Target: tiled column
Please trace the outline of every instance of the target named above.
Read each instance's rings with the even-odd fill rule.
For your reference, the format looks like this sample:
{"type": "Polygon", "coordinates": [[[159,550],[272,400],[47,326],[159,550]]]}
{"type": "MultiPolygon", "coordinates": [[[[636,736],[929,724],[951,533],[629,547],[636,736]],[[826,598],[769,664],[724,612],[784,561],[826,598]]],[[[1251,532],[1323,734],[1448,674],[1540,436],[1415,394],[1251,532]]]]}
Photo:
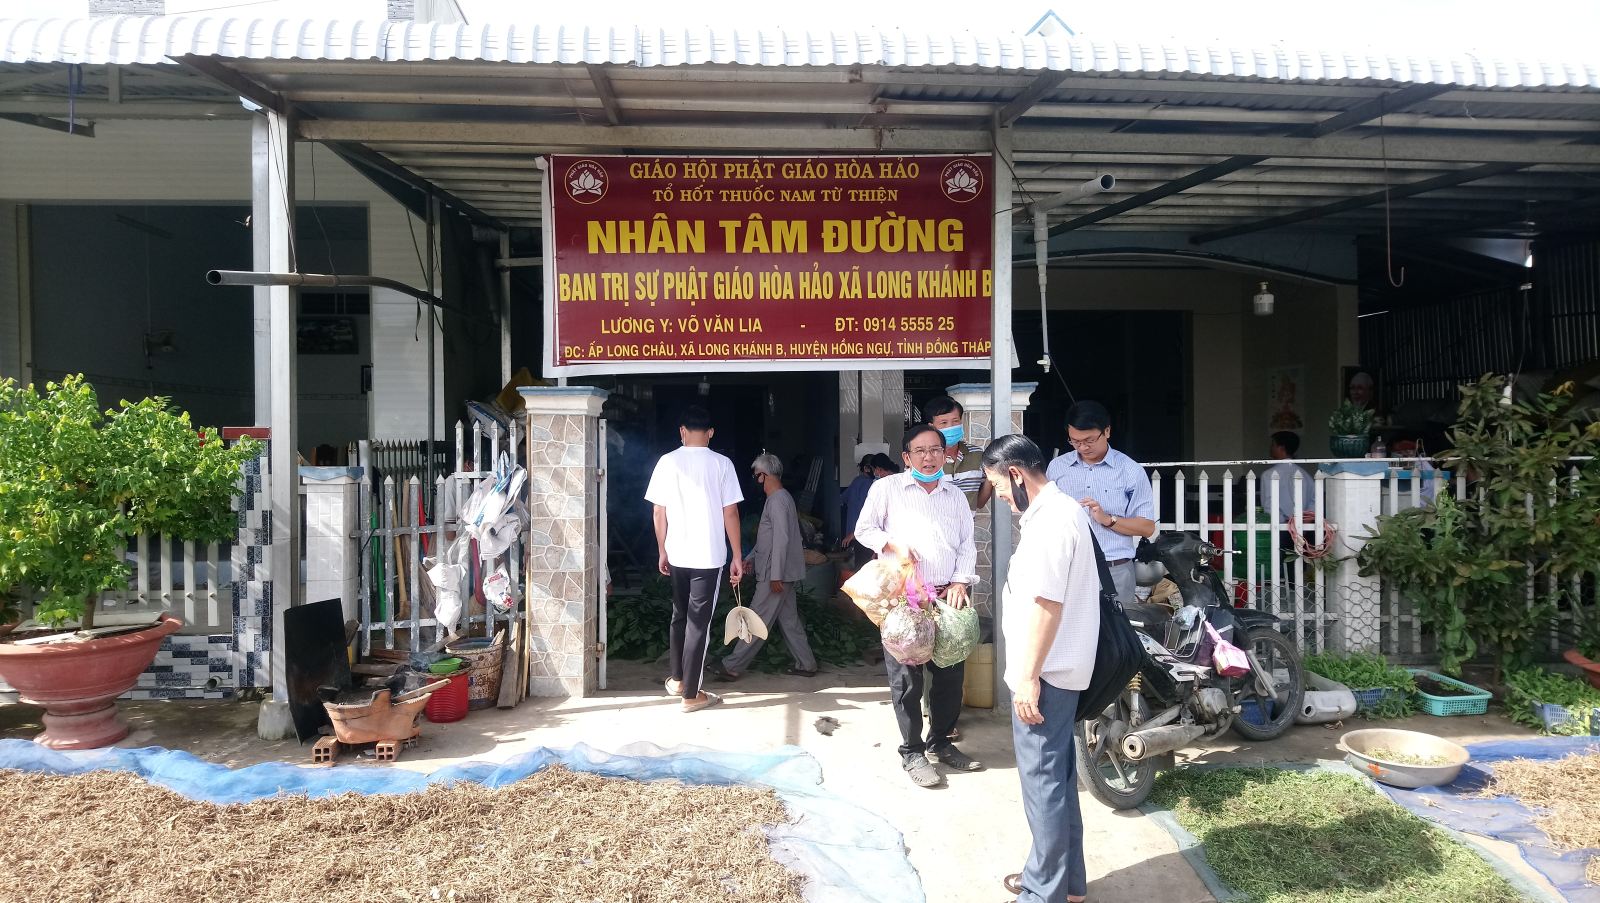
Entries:
{"type": "MultiPolygon", "coordinates": [[[[991,385],[984,384],[960,384],[947,387],[948,394],[963,407],[966,443],[981,449],[993,439],[991,385]]],[[[984,616],[993,616],[992,595],[996,589],[990,547],[992,536],[992,505],[974,513],[974,529],[978,555],[977,569],[982,581],[972,594],[975,607],[984,616]]],[[[1010,430],[1002,434],[1022,432],[1023,416],[1036,383],[1015,383],[1012,392],[1012,421],[1010,430]]],[[[1020,537],[1015,518],[1008,518],[1012,525],[1014,549],[1020,537]]]]}
{"type": "Polygon", "coordinates": [[[527,548],[526,628],[529,640],[529,694],[536,696],[588,696],[597,689],[598,661],[597,657],[598,583],[600,571],[598,459],[598,417],[607,391],[588,387],[521,387],[527,415],[527,459],[530,521],[527,548]]]}
{"type": "Polygon", "coordinates": [[[332,598],[341,599],[345,621],[360,619],[358,607],[360,564],[358,541],[356,537],[360,467],[300,467],[300,476],[304,492],[306,528],[306,601],[319,601],[332,598]]]}

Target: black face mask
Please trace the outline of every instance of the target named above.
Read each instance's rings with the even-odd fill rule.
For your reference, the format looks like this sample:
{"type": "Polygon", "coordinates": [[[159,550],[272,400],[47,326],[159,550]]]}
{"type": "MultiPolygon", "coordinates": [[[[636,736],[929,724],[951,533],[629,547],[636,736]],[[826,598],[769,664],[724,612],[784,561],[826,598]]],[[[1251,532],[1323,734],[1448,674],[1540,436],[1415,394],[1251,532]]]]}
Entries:
{"type": "Polygon", "coordinates": [[[1025,512],[1029,506],[1030,500],[1027,487],[1022,483],[1015,479],[1011,479],[1010,484],[1013,503],[1019,512],[1025,512]]]}

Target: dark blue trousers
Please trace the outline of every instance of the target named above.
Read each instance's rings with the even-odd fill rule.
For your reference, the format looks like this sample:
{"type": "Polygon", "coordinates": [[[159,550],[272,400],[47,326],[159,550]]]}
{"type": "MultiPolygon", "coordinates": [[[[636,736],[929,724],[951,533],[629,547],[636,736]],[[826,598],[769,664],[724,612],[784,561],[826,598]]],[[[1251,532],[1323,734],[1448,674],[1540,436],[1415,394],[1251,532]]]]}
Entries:
{"type": "Polygon", "coordinates": [[[1079,692],[1060,689],[1041,680],[1039,709],[1045,721],[1036,725],[1023,724],[1013,713],[1014,748],[1026,815],[1033,841],[1021,878],[1022,892],[1017,898],[1020,903],[1060,903],[1070,896],[1086,895],[1086,873],[1074,751],[1074,726],[1079,692]]]}

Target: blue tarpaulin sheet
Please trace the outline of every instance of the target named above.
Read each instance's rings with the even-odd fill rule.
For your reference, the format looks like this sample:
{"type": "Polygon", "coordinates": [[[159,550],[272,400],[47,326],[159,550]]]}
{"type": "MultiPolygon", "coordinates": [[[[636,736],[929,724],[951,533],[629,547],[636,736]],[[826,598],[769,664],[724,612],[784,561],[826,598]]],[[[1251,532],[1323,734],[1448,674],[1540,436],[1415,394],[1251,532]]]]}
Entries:
{"type": "Polygon", "coordinates": [[[278,762],[235,769],[203,761],[188,753],[158,748],[116,749],[64,754],[22,740],[0,740],[0,767],[71,775],[102,769],[130,771],[192,799],[222,804],[241,803],[279,795],[402,794],[421,790],[432,784],[469,780],[494,788],[509,784],[555,764],[577,771],[637,780],[674,779],[693,784],[771,788],[794,816],[792,823],[771,828],[768,841],[775,859],[806,876],[805,900],[820,903],[839,901],[924,902],[919,876],[906,856],[902,835],[883,818],[821,789],[821,765],[797,746],[764,753],[736,753],[692,747],[665,749],[642,742],[609,754],[580,744],[570,749],[537,748],[503,763],[468,761],[424,773],[393,767],[371,766],[306,767],[278,762]]]}
{"type": "Polygon", "coordinates": [[[1378,784],[1388,796],[1416,815],[1459,831],[1487,836],[1517,844],[1524,859],[1550,881],[1571,903],[1600,903],[1600,888],[1585,882],[1585,867],[1590,858],[1600,854],[1598,850],[1555,851],[1546,835],[1533,824],[1536,814],[1511,797],[1476,797],[1488,784],[1496,762],[1517,758],[1533,760],[1557,760],[1573,753],[1600,751],[1600,737],[1543,737],[1472,744],[1467,747],[1472,758],[1457,780],[1446,786],[1409,790],[1378,784]]]}

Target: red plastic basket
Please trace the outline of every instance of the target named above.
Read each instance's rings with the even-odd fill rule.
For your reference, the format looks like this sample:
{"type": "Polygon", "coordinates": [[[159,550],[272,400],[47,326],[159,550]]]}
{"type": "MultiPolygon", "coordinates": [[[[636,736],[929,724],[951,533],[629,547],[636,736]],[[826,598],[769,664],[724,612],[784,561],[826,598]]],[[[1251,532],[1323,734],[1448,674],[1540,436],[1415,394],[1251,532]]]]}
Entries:
{"type": "Polygon", "coordinates": [[[469,700],[469,674],[465,669],[449,676],[449,685],[432,693],[425,704],[424,713],[429,721],[435,723],[447,723],[462,720],[468,712],[469,700]]]}

